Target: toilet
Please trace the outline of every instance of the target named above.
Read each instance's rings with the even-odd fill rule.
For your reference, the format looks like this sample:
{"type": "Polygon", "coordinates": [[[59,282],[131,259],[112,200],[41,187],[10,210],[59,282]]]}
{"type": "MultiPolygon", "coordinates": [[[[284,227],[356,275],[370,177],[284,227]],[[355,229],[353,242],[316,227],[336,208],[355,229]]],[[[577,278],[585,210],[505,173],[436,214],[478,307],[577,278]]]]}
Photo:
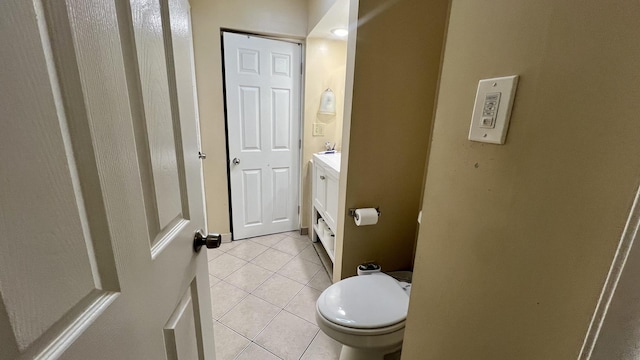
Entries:
{"type": "Polygon", "coordinates": [[[356,276],[344,279],[328,287],[319,297],[316,304],[316,320],[319,327],[325,334],[343,345],[340,356],[340,360],[383,360],[385,355],[394,353],[401,349],[409,300],[410,284],[398,281],[392,277],[381,272],[377,272],[369,275],[356,276]]]}

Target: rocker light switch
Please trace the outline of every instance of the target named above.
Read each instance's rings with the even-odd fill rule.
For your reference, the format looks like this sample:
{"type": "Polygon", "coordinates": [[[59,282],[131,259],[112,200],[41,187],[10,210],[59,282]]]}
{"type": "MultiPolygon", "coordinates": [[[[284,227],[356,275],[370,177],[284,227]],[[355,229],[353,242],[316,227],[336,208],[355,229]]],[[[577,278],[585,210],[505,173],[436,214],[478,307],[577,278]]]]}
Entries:
{"type": "Polygon", "coordinates": [[[315,136],[324,136],[325,134],[325,124],[321,123],[313,123],[313,130],[312,135],[315,136]]]}
{"type": "Polygon", "coordinates": [[[479,82],[476,96],[469,135],[469,140],[483,142],[498,144],[504,144],[508,127],[518,79],[518,75],[491,79],[486,79],[479,82]]]}

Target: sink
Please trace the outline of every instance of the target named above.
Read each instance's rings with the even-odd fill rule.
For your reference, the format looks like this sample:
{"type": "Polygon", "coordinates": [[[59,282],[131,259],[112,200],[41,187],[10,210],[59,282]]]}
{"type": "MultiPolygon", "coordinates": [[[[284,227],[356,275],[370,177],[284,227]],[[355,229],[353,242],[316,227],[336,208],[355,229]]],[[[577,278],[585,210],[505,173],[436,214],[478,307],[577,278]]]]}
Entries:
{"type": "Polygon", "coordinates": [[[331,153],[327,154],[323,153],[316,153],[315,156],[317,159],[323,162],[329,166],[333,169],[338,173],[340,172],[341,158],[341,153],[337,152],[335,153],[331,153]]]}

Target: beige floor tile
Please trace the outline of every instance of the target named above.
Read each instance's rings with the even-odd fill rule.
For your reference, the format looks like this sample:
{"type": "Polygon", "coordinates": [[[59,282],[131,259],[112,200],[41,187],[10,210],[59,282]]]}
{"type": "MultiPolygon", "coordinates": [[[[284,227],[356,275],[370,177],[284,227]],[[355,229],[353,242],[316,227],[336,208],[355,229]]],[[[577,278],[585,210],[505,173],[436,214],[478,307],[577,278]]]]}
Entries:
{"type": "Polygon", "coordinates": [[[250,343],[250,341],[217,321],[214,324],[214,336],[216,360],[230,360],[235,359],[237,355],[243,351],[250,343]]]}
{"type": "Polygon", "coordinates": [[[286,360],[299,360],[319,330],[316,326],[286,311],[282,311],[276,317],[255,340],[255,342],[272,353],[286,360]]]}
{"type": "Polygon", "coordinates": [[[249,261],[253,259],[269,248],[251,241],[243,241],[241,244],[230,250],[227,253],[247,261],[249,261]]]}
{"type": "Polygon", "coordinates": [[[308,286],[320,291],[323,291],[331,285],[332,285],[332,283],[328,275],[322,267],[321,270],[317,272],[311,280],[307,285],[308,286]]]}
{"type": "Polygon", "coordinates": [[[219,321],[247,338],[252,339],[262,331],[281,310],[281,309],[253,295],[249,295],[224,316],[219,321]]]}
{"type": "Polygon", "coordinates": [[[243,299],[248,295],[248,293],[223,281],[219,281],[218,283],[211,287],[212,311],[213,318],[217,320],[239,303],[243,299]]]}
{"type": "Polygon", "coordinates": [[[291,237],[287,237],[272,247],[275,249],[295,256],[307,248],[311,244],[310,241],[303,240],[291,237]]]}
{"type": "Polygon", "coordinates": [[[224,252],[226,252],[232,249],[241,244],[245,240],[234,240],[236,241],[227,242],[223,242],[219,248],[218,249],[224,252]]]}
{"type": "Polygon", "coordinates": [[[202,249],[205,251],[206,251],[208,261],[210,261],[218,257],[224,253],[224,252],[219,249],[207,249],[203,247],[202,249]]]}
{"type": "Polygon", "coordinates": [[[295,257],[291,255],[277,250],[269,249],[264,252],[252,260],[251,263],[272,271],[277,271],[294,258],[295,257]]]}
{"type": "Polygon", "coordinates": [[[338,360],[340,355],[341,348],[341,344],[332,339],[326,335],[320,330],[300,360],[338,360]]]}
{"type": "Polygon", "coordinates": [[[299,258],[295,258],[286,264],[279,270],[276,272],[279,274],[299,282],[303,284],[307,284],[315,275],[321,268],[321,265],[316,264],[299,258]]]}
{"type": "Polygon", "coordinates": [[[311,242],[310,234],[302,235],[298,233],[300,232],[293,232],[295,233],[291,233],[287,236],[294,238],[306,241],[311,242]]]}
{"type": "Polygon", "coordinates": [[[235,360],[279,360],[282,359],[278,357],[259,346],[253,343],[245,349],[235,360]]]}
{"type": "Polygon", "coordinates": [[[316,324],[315,316],[316,312],[316,302],[321,293],[320,291],[314,289],[307,286],[300,291],[289,303],[285,308],[285,310],[306,320],[314,324],[316,324]]]}
{"type": "Polygon", "coordinates": [[[218,320],[214,326],[217,359],[256,360],[300,359],[304,352],[304,359],[334,360],[339,352],[335,342],[324,335],[320,336],[315,321],[315,303],[321,291],[331,284],[326,272],[321,269],[321,263],[307,235],[301,235],[295,231],[225,243],[218,249],[207,250],[213,317],[218,320]]]}
{"type": "Polygon", "coordinates": [[[301,235],[299,230],[295,231],[285,233],[287,236],[298,239],[310,241],[310,236],[309,234],[303,235],[301,235]]]}
{"type": "Polygon", "coordinates": [[[208,266],[210,274],[215,276],[218,278],[223,279],[243,266],[248,263],[246,261],[231,255],[225,253],[221,255],[215,259],[209,262],[208,266]]]}
{"type": "Polygon", "coordinates": [[[273,234],[260,237],[257,237],[249,239],[253,242],[269,247],[271,247],[275,245],[282,240],[287,237],[287,235],[283,233],[278,233],[280,234],[273,234]]]}
{"type": "Polygon", "coordinates": [[[305,260],[313,262],[320,265],[322,264],[320,259],[314,247],[313,246],[309,246],[303,250],[298,256],[299,257],[305,260]]]}
{"type": "Polygon", "coordinates": [[[209,275],[209,286],[211,287],[219,282],[221,280],[216,277],[210,274],[209,275]]]}
{"type": "Polygon", "coordinates": [[[277,274],[273,274],[273,275],[252,292],[252,294],[268,302],[281,308],[284,308],[304,286],[297,282],[277,274]]]}
{"type": "Polygon", "coordinates": [[[224,279],[227,282],[248,292],[252,292],[254,290],[274,273],[271,271],[250,263],[248,263],[224,279]]]}

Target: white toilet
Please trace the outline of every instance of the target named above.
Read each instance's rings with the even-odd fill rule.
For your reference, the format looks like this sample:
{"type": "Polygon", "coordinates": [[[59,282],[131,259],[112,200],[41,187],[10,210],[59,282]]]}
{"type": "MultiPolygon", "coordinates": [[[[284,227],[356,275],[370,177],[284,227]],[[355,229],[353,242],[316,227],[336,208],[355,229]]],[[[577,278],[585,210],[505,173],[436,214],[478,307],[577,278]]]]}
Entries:
{"type": "Polygon", "coordinates": [[[344,279],[332,285],[323,292],[317,300],[316,309],[316,318],[318,326],[326,335],[343,344],[339,360],[383,360],[385,355],[393,353],[399,350],[402,344],[409,301],[410,285],[398,281],[384,273],[378,272],[370,275],[356,276],[344,279]]]}

